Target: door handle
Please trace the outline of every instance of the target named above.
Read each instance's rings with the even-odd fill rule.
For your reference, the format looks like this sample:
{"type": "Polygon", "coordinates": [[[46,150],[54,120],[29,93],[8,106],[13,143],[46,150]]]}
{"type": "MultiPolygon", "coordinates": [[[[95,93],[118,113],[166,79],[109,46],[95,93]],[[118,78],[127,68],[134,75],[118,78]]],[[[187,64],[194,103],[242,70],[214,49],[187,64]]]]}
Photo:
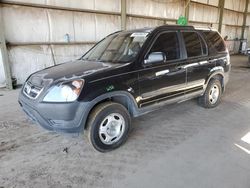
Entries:
{"type": "Polygon", "coordinates": [[[160,71],[159,71],[155,73],[156,77],[167,74],[168,72],[169,74],[169,69],[164,70],[160,71]]]}

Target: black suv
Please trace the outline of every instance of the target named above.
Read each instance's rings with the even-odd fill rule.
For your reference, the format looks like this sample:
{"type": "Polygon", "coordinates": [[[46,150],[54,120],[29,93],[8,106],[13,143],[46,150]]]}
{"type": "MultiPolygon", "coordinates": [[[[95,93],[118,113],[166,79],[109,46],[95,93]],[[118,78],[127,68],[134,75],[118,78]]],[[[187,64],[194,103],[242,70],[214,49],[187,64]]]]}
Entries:
{"type": "Polygon", "coordinates": [[[46,129],[59,132],[76,133],[87,131],[89,139],[96,150],[103,152],[110,151],[120,146],[127,139],[131,126],[131,118],[147,113],[166,104],[184,101],[197,97],[201,105],[207,108],[216,107],[220,102],[227,83],[230,70],[230,60],[228,51],[223,40],[218,32],[209,28],[195,28],[191,26],[173,26],[168,25],[158,27],[116,32],[106,37],[98,43],[84,55],[76,61],[58,65],[39,71],[31,75],[24,84],[19,96],[19,102],[25,112],[36,122],[46,129]]]}

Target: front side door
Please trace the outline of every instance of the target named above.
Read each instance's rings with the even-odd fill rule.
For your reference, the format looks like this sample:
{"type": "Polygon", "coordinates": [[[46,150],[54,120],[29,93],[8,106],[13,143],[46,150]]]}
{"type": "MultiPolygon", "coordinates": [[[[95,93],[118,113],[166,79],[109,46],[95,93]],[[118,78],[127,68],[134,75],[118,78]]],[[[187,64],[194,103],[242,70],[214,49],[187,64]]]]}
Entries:
{"type": "Polygon", "coordinates": [[[145,57],[145,59],[139,72],[139,80],[140,96],[136,99],[140,107],[147,106],[163,100],[167,100],[179,96],[184,95],[184,90],[186,82],[186,70],[182,67],[183,65],[182,55],[180,46],[179,33],[176,31],[169,32],[165,32],[157,35],[152,45],[149,49],[145,57]],[[163,54],[164,58],[157,61],[157,53],[158,54],[163,54]],[[150,56],[155,54],[156,56],[150,56]]]}

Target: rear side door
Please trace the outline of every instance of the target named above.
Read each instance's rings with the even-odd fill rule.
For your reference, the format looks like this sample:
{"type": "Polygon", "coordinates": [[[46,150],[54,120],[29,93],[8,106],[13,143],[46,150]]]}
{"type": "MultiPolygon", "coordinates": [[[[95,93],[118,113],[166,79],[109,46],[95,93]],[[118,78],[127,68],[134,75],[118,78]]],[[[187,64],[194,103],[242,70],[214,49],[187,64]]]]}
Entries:
{"type": "Polygon", "coordinates": [[[186,83],[186,69],[182,68],[183,64],[182,50],[179,33],[178,31],[169,31],[158,34],[158,35],[146,54],[145,58],[146,60],[151,53],[163,53],[165,56],[165,60],[157,62],[149,63],[142,62],[141,67],[139,71],[139,85],[140,95],[137,101],[140,107],[144,107],[163,100],[168,100],[179,96],[183,96],[186,83]]]}
{"type": "Polygon", "coordinates": [[[194,92],[198,93],[203,91],[205,82],[207,77],[208,76],[210,71],[215,65],[214,61],[210,61],[208,57],[208,50],[207,45],[205,41],[200,33],[195,31],[183,31],[181,32],[186,54],[186,65],[183,67],[186,69],[187,73],[187,87],[186,94],[194,92]]]}

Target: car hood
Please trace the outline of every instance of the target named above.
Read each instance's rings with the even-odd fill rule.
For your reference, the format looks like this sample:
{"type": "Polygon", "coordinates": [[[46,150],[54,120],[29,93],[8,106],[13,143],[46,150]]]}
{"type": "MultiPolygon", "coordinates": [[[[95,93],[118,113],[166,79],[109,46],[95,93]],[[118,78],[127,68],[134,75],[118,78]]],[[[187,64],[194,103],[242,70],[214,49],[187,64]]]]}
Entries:
{"type": "Polygon", "coordinates": [[[75,60],[77,61],[73,61],[46,68],[33,74],[30,78],[30,80],[40,80],[36,78],[39,78],[43,80],[52,80],[52,81],[63,78],[68,79],[75,77],[84,78],[85,76],[93,74],[98,72],[107,70],[108,69],[112,69],[123,65],[124,64],[115,63],[97,62],[93,61],[75,60]]]}

